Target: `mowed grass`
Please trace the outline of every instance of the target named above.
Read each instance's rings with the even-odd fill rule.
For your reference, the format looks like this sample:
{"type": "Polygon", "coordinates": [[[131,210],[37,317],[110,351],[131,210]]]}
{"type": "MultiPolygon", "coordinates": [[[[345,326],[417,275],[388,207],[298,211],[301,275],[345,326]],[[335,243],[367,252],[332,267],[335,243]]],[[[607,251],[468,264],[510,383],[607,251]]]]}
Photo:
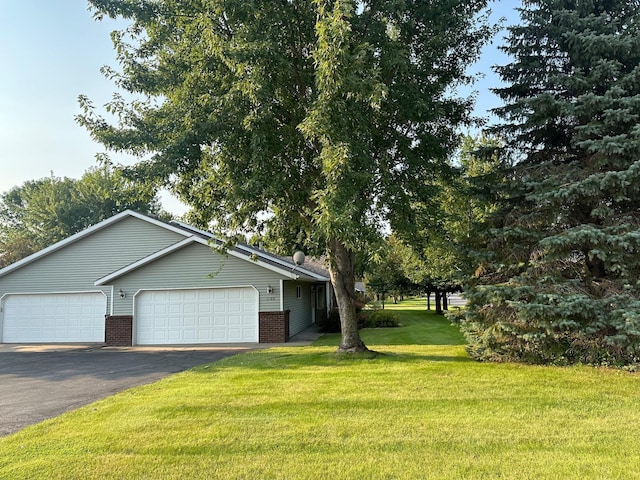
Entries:
{"type": "Polygon", "coordinates": [[[618,371],[585,367],[560,368],[502,364],[480,364],[468,359],[460,333],[443,318],[425,311],[423,304],[406,303],[395,307],[404,326],[396,329],[365,330],[361,334],[371,348],[383,354],[372,359],[335,356],[336,336],[324,337],[314,346],[269,349],[236,356],[172,376],[155,384],[136,388],[0,439],[0,478],[15,479],[129,479],[486,479],[640,479],[640,375],[618,371]]]}

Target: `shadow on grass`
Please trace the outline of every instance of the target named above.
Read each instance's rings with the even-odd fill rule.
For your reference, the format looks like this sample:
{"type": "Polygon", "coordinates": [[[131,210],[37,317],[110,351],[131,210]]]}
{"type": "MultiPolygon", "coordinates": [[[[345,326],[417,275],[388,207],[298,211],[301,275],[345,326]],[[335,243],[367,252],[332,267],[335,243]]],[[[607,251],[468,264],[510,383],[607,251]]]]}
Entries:
{"type": "Polygon", "coordinates": [[[430,362],[445,362],[468,363],[475,363],[475,361],[466,355],[445,355],[431,354],[393,353],[383,352],[379,352],[381,358],[389,359],[391,361],[406,362],[421,362],[425,361],[430,362]]]}
{"type": "Polygon", "coordinates": [[[372,348],[372,351],[358,354],[347,354],[323,347],[304,347],[288,352],[283,349],[263,350],[251,352],[211,364],[198,367],[194,370],[212,372],[221,369],[234,368],[256,370],[295,370],[307,368],[332,367],[346,367],[359,364],[364,365],[404,363],[436,362],[441,363],[469,363],[474,361],[463,353],[459,355],[445,353],[441,354],[437,353],[389,352],[381,344],[380,349],[372,348]]]}
{"type": "MultiPolygon", "coordinates": [[[[454,325],[444,316],[436,315],[433,311],[410,309],[396,309],[392,311],[397,315],[401,326],[389,328],[361,329],[360,334],[362,339],[367,346],[374,348],[378,345],[423,345],[446,346],[462,346],[468,344],[458,327],[454,325]]],[[[340,342],[340,334],[327,334],[315,341],[313,345],[338,346],[340,342]]]]}
{"type": "MultiPolygon", "coordinates": [[[[282,347],[252,352],[222,361],[219,365],[224,368],[235,367],[262,370],[290,369],[356,365],[360,364],[437,362],[441,364],[449,363],[475,362],[467,356],[464,347],[466,342],[458,327],[454,325],[445,317],[424,309],[398,306],[392,310],[397,316],[401,327],[366,329],[361,329],[360,334],[363,341],[373,353],[369,352],[350,354],[337,351],[341,338],[340,334],[327,334],[314,341],[311,346],[298,348],[282,347]]],[[[218,368],[211,364],[208,368],[218,368]]]]}

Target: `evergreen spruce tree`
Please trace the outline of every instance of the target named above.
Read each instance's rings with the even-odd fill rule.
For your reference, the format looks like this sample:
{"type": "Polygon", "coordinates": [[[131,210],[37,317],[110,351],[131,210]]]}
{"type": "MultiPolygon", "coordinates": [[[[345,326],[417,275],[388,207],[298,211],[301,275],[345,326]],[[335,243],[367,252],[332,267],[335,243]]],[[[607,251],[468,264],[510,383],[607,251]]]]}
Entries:
{"type": "Polygon", "coordinates": [[[510,173],[513,190],[485,233],[487,251],[467,291],[469,303],[461,321],[473,356],[479,359],[510,360],[543,363],[635,364],[640,360],[640,2],[628,0],[524,0],[521,25],[511,27],[505,51],[515,58],[511,64],[497,68],[507,87],[495,90],[506,104],[496,111],[505,122],[497,129],[518,160],[510,173]]]}

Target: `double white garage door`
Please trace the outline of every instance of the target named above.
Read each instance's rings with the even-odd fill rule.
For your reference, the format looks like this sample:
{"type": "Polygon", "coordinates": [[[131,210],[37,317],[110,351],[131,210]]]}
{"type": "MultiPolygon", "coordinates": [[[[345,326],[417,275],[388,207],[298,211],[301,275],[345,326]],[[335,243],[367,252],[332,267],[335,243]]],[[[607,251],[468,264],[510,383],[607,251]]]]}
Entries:
{"type": "Polygon", "coordinates": [[[251,342],[258,342],[258,295],[256,290],[250,287],[238,288],[168,290],[144,291],[136,295],[134,314],[134,343],[141,345],[251,342]]]}
{"type": "MultiPolygon", "coordinates": [[[[239,288],[142,291],[136,295],[134,309],[134,343],[139,345],[250,342],[258,342],[258,295],[256,290],[250,287],[239,288]]],[[[100,291],[68,294],[17,294],[4,296],[3,303],[1,342],[6,343],[28,343],[105,342],[106,297],[100,291]]]]}

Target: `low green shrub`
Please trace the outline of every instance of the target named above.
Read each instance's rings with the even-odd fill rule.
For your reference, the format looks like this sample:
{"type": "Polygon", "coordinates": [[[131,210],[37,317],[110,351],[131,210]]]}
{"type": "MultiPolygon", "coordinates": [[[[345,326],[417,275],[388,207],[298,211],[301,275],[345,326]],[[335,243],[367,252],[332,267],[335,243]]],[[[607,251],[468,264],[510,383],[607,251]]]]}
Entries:
{"type": "Polygon", "coordinates": [[[339,312],[337,308],[333,308],[335,309],[330,310],[328,314],[325,318],[321,318],[317,319],[317,324],[321,332],[326,333],[341,333],[341,326],[339,312]]]}
{"type": "Polygon", "coordinates": [[[398,315],[392,311],[386,310],[374,310],[372,311],[362,312],[362,314],[359,318],[359,328],[391,328],[400,326],[398,315]]]}
{"type": "MultiPolygon", "coordinates": [[[[356,312],[359,329],[366,328],[390,328],[400,326],[399,317],[391,311],[387,310],[362,310],[356,307],[356,312]]],[[[339,312],[336,307],[330,311],[326,318],[320,319],[317,322],[320,331],[324,333],[341,333],[341,328],[339,312]]]]}

